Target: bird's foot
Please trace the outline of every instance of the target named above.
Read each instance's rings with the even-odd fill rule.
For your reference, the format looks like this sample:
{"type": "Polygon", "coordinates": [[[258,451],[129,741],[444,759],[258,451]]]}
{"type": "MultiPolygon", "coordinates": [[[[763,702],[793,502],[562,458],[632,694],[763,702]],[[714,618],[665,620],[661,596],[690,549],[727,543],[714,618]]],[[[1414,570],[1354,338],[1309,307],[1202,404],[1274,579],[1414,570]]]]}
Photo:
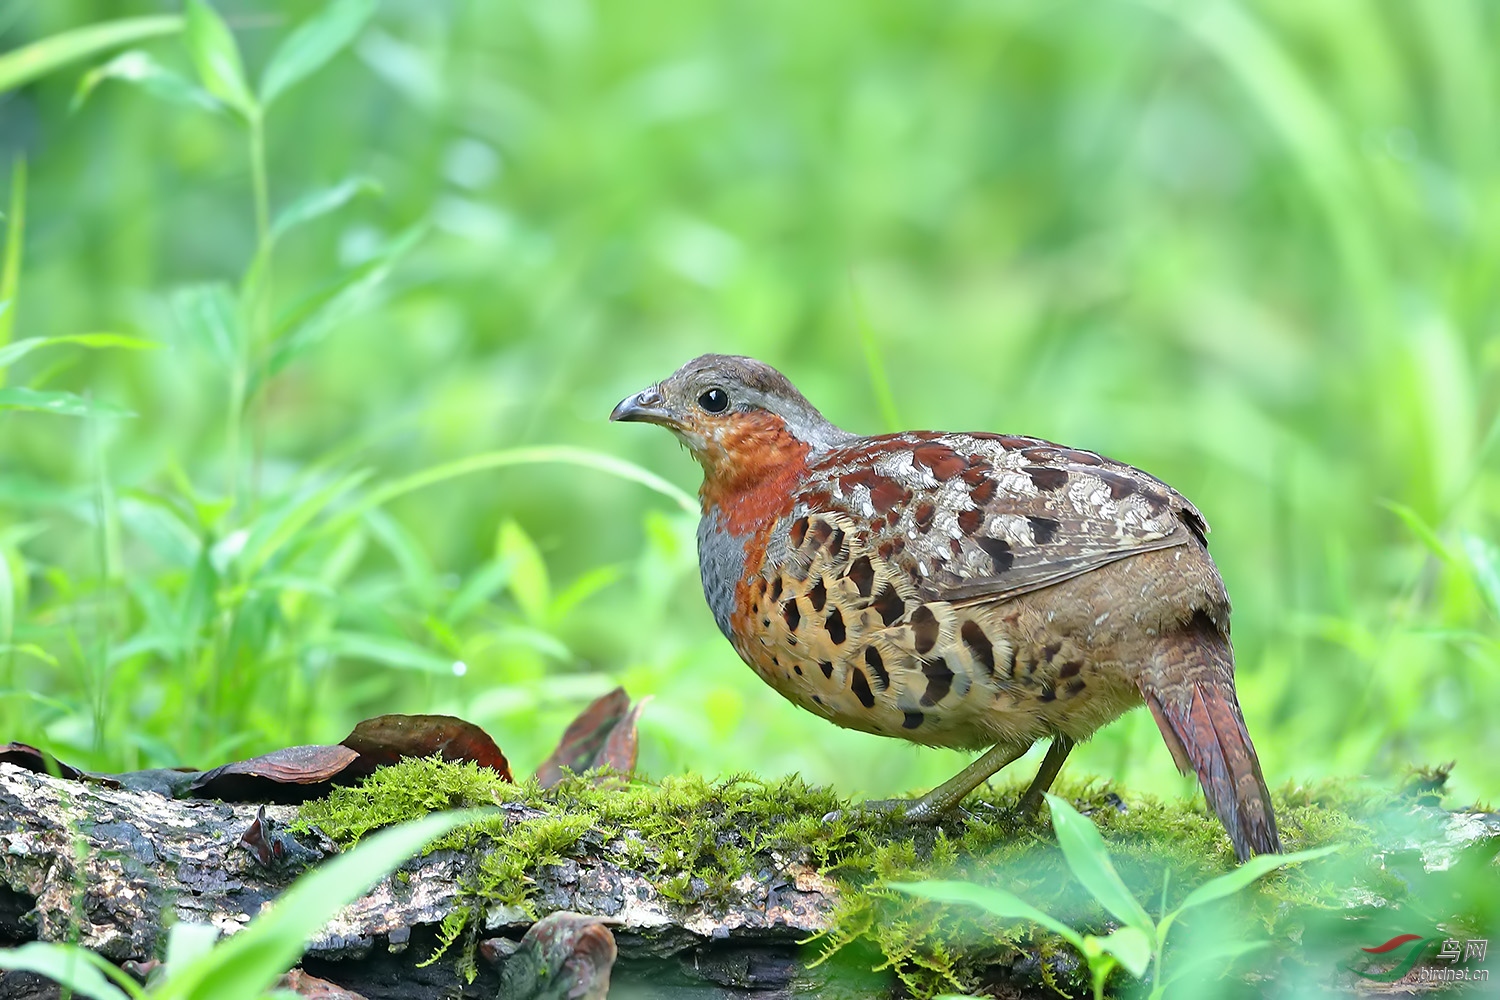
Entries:
{"type": "Polygon", "coordinates": [[[1014,814],[1021,818],[1029,819],[1039,815],[1044,801],[1044,791],[1034,786],[1029,789],[1018,799],[1013,807],[1014,814]]]}
{"type": "Polygon", "coordinates": [[[822,821],[829,823],[862,815],[870,817],[888,817],[898,822],[910,824],[929,824],[938,822],[946,818],[970,818],[966,811],[955,806],[945,810],[935,807],[927,795],[916,799],[902,798],[872,800],[850,805],[847,809],[835,810],[825,815],[822,821]]]}

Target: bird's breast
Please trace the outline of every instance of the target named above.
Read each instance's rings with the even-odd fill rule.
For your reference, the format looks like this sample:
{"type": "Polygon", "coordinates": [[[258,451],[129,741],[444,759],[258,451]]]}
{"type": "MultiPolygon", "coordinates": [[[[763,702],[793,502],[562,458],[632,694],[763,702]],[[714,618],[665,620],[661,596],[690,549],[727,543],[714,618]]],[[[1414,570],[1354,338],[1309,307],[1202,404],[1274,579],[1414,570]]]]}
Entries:
{"type": "Polygon", "coordinates": [[[735,611],[737,587],[745,575],[747,559],[745,537],[732,534],[727,527],[727,517],[716,505],[706,509],[699,523],[698,544],[701,580],[706,601],[720,630],[734,644],[736,640],[731,623],[735,611]]]}

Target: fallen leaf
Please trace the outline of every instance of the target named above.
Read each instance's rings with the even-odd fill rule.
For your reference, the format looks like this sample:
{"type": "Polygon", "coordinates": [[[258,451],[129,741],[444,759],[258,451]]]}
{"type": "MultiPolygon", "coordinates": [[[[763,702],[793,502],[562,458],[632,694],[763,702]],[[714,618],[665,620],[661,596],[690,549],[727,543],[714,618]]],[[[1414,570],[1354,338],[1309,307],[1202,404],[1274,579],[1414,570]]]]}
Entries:
{"type": "Polygon", "coordinates": [[[193,797],[238,801],[298,803],[327,794],[333,779],[342,775],[360,755],[344,745],[334,746],[301,746],[288,748],[243,761],[223,765],[205,772],[192,782],[189,791],[193,797]]]}
{"type": "Polygon", "coordinates": [[[331,982],[310,975],[299,969],[294,969],[282,976],[278,984],[280,989],[288,990],[300,996],[317,1000],[365,1000],[363,995],[350,991],[331,982]]]}
{"type": "Polygon", "coordinates": [[[543,788],[553,787],[562,780],[565,770],[580,774],[602,764],[601,757],[612,738],[616,744],[613,752],[616,757],[629,757],[627,772],[634,767],[635,757],[634,722],[630,723],[631,733],[615,737],[615,731],[620,724],[636,715],[631,710],[629,697],[623,688],[618,687],[594,701],[568,726],[557,748],[537,770],[537,779],[543,788]]]}
{"type": "Polygon", "coordinates": [[[316,862],[321,856],[318,852],[305,847],[281,824],[268,817],[263,804],[250,826],[241,836],[239,843],[246,848],[263,868],[285,870],[290,869],[299,870],[316,862]]]}
{"type": "Polygon", "coordinates": [[[631,774],[635,769],[638,753],[637,724],[643,709],[651,699],[647,697],[636,703],[625,717],[619,720],[611,730],[603,747],[593,763],[594,767],[605,766],[622,775],[631,774]]]}
{"type": "Polygon", "coordinates": [[[479,726],[458,718],[442,715],[412,715],[390,714],[360,722],[341,745],[357,752],[361,759],[350,771],[360,777],[371,773],[378,767],[396,763],[403,757],[429,757],[439,753],[446,761],[472,761],[499,773],[504,780],[513,780],[506,758],[492,738],[479,726]]]}

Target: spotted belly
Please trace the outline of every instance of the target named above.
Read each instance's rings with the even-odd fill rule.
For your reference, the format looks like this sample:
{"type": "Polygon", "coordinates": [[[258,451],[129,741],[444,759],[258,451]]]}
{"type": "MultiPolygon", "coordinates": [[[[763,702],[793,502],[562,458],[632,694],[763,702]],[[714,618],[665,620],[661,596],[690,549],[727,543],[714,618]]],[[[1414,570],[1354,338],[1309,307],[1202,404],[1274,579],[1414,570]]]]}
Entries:
{"type": "Polygon", "coordinates": [[[730,633],[739,654],[763,680],[792,702],[843,727],[938,746],[977,748],[1004,742],[1024,744],[1064,731],[1069,702],[1084,696],[1092,670],[1083,652],[1061,642],[1050,649],[1027,636],[1018,611],[1011,604],[965,607],[921,598],[907,577],[871,551],[850,522],[838,515],[818,515],[781,521],[765,535],[764,572],[739,582],[730,633]]]}

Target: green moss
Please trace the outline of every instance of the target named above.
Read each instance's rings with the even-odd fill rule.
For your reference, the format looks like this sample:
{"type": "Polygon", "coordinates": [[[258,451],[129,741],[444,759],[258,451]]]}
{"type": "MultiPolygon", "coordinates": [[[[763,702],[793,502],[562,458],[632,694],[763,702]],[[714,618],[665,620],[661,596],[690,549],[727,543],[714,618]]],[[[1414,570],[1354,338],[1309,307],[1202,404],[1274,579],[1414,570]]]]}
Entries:
{"type": "MultiPolygon", "coordinates": [[[[964,910],[937,906],[884,888],[885,881],[954,878],[1003,887],[1080,929],[1101,930],[1108,917],[1069,874],[1044,818],[1014,815],[1015,788],[984,790],[966,802],[969,820],[939,827],[905,827],[889,817],[853,810],[829,790],[810,787],[794,777],[767,781],[743,775],[712,781],[693,774],[649,782],[612,779],[598,787],[585,775],[544,791],[531,782],[507,784],[476,765],[408,760],[302,808],[300,824],[318,827],[341,844],[351,844],[373,829],[439,809],[497,804],[512,807],[494,818],[457,830],[431,849],[480,847],[474,869],[462,888],[467,901],[443,928],[443,946],[474,938],[479,915],[498,904],[535,917],[533,875],[538,869],[610,844],[620,863],[649,877],[665,899],[684,905],[719,907],[734,899],[736,879],[799,859],[839,882],[843,896],[831,930],[812,941],[822,961],[849,947],[875,945],[887,967],[918,997],[978,988],[981,969],[1014,959],[1018,945],[1040,945],[1045,957],[1067,949],[1025,925],[1001,925],[964,910]],[[824,823],[824,815],[842,809],[843,817],[824,823]]],[[[1098,824],[1122,876],[1154,913],[1162,901],[1175,906],[1194,886],[1232,867],[1235,861],[1219,822],[1199,804],[1132,796],[1124,802],[1106,782],[1060,783],[1058,791],[1098,824]]],[[[1390,799],[1347,783],[1285,789],[1276,796],[1287,851],[1337,842],[1350,845],[1346,858],[1369,858],[1374,816],[1390,799]]],[[[1351,865],[1318,862],[1266,878],[1236,904],[1268,934],[1285,934],[1305,910],[1342,905],[1351,865]]],[[[1375,865],[1359,860],[1354,875],[1375,895],[1400,889],[1375,865]]],[[[1039,974],[1064,990],[1077,991],[1076,962],[1044,963],[1039,974]]],[[[472,948],[466,946],[459,961],[470,968],[472,948]]]]}

